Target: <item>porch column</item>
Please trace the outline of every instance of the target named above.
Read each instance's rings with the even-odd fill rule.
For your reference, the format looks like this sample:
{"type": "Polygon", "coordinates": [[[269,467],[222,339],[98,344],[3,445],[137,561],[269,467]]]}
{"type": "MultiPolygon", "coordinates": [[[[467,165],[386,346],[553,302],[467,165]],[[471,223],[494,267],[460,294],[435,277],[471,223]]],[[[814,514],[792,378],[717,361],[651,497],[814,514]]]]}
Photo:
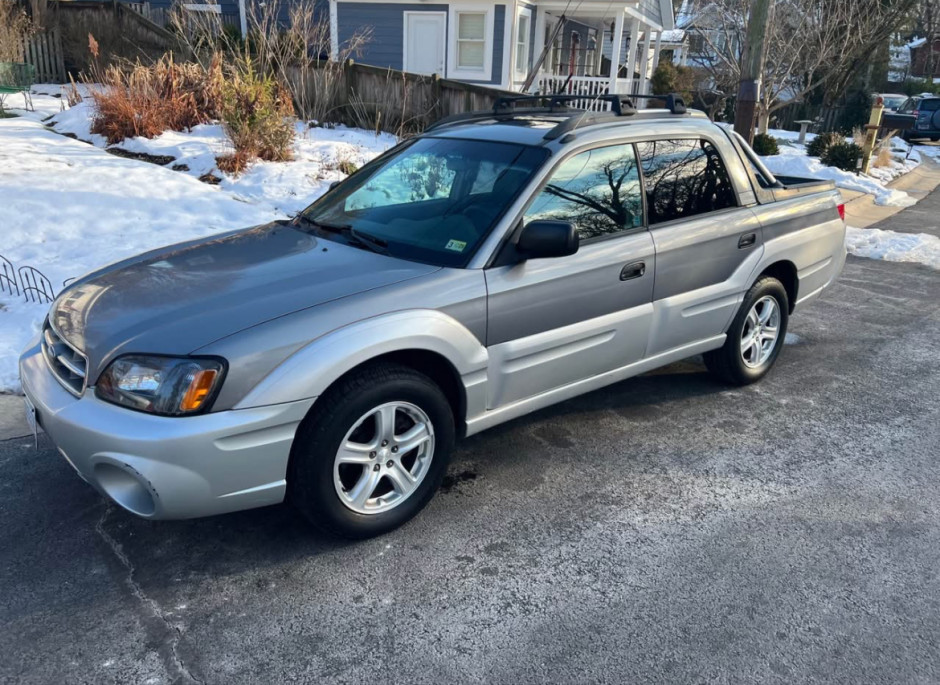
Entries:
{"type": "Polygon", "coordinates": [[[620,63],[620,55],[622,48],[625,15],[625,11],[621,8],[617,13],[614,24],[612,35],[612,48],[610,65],[609,86],[608,92],[612,94],[618,93],[617,86],[617,79],[620,63]]]}
{"type": "MultiPolygon", "coordinates": [[[[545,47],[546,19],[546,11],[537,6],[532,10],[536,13],[535,20],[535,37],[533,55],[533,64],[529,67],[533,70],[536,65],[535,62],[537,62],[545,47]]],[[[544,61],[539,68],[539,72],[535,75],[529,90],[533,92],[539,89],[540,85],[540,75],[546,72],[544,61]]]]}
{"type": "Polygon", "coordinates": [[[663,31],[658,31],[655,43],[652,66],[652,73],[655,73],[656,69],[658,68],[661,50],[662,36],[663,31]]]}
{"type": "Polygon", "coordinates": [[[597,33],[595,51],[595,59],[593,71],[593,76],[597,77],[601,75],[603,55],[603,47],[604,43],[605,27],[602,21],[596,28],[597,33]]]}
{"type": "Polygon", "coordinates": [[[636,65],[637,45],[639,36],[640,22],[634,19],[632,22],[628,56],[626,71],[628,81],[629,79],[628,94],[633,92],[632,81],[636,65]]]}
{"type": "Polygon", "coordinates": [[[647,25],[644,31],[644,38],[641,49],[641,55],[639,65],[640,76],[637,93],[640,94],[647,94],[647,85],[649,76],[648,72],[650,64],[649,54],[651,39],[651,28],[647,25]]]}

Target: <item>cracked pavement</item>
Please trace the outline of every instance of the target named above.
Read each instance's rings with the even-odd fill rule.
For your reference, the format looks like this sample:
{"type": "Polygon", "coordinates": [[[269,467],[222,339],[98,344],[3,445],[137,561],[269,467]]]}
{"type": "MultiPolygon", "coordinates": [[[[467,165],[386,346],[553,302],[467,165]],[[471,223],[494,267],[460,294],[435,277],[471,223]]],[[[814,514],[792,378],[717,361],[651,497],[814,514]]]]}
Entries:
{"type": "Polygon", "coordinates": [[[541,682],[940,682],[940,347],[940,274],[925,267],[850,258],[840,281],[824,297],[791,319],[791,338],[769,378],[742,390],[717,385],[694,359],[542,411],[464,441],[454,459],[446,487],[418,519],[387,537],[355,544],[324,540],[280,506],[196,521],[147,522],[107,504],[74,474],[45,438],[36,453],[29,438],[0,442],[0,683],[541,682]]]}

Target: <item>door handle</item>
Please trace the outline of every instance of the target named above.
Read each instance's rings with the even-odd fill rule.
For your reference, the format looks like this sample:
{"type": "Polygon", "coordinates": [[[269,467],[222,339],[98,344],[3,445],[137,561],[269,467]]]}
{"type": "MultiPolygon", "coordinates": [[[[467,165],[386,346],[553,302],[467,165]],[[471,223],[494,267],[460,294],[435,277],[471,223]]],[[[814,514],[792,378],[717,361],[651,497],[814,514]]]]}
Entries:
{"type": "Polygon", "coordinates": [[[738,248],[741,249],[746,248],[752,246],[756,243],[756,233],[748,233],[741,236],[738,242],[738,248]]]}
{"type": "Polygon", "coordinates": [[[621,270],[619,278],[623,281],[641,277],[645,274],[646,267],[645,262],[640,261],[628,264],[621,270]]]}

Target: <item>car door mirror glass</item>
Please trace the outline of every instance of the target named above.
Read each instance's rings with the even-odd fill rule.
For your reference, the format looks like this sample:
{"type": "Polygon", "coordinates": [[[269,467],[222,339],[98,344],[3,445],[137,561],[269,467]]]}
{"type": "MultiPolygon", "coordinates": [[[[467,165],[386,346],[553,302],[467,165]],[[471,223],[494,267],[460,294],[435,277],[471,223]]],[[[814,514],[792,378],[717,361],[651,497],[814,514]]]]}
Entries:
{"type": "Polygon", "coordinates": [[[542,258],[550,258],[568,256],[577,252],[579,247],[579,236],[573,224],[565,221],[547,220],[534,220],[524,226],[517,244],[518,252],[523,259],[542,258]]]}

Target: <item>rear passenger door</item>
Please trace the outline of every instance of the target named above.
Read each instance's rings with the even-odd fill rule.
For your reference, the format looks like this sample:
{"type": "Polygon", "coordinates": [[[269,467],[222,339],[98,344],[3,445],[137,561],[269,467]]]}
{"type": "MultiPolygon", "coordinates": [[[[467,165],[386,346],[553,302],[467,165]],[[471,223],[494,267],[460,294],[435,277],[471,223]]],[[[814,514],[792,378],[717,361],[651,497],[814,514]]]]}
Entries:
{"type": "Polygon", "coordinates": [[[759,223],[752,210],[739,204],[738,193],[716,144],[702,137],[687,137],[638,143],[650,230],[656,253],[656,268],[653,298],[655,311],[648,356],[719,335],[724,332],[747,285],[746,281],[764,248],[759,223]]]}
{"type": "Polygon", "coordinates": [[[492,409],[588,378],[642,359],[649,336],[652,307],[654,260],[653,244],[645,225],[638,167],[633,144],[617,144],[577,152],[559,162],[523,214],[522,224],[538,219],[565,220],[575,225],[581,241],[578,252],[567,257],[525,260],[487,269],[488,309],[487,343],[490,360],[487,406],[492,409]]]}

